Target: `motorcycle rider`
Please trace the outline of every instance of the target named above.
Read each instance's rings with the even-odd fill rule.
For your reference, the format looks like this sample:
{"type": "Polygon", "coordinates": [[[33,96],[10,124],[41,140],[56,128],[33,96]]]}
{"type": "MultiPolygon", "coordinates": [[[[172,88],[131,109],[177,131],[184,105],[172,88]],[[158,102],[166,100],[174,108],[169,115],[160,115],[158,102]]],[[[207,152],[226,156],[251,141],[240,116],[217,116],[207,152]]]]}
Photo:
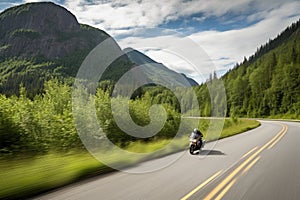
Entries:
{"type": "Polygon", "coordinates": [[[197,143],[198,144],[196,145],[201,147],[202,146],[202,142],[201,137],[202,139],[203,135],[196,127],[191,134],[191,136],[190,137],[194,139],[196,139],[197,143]]]}

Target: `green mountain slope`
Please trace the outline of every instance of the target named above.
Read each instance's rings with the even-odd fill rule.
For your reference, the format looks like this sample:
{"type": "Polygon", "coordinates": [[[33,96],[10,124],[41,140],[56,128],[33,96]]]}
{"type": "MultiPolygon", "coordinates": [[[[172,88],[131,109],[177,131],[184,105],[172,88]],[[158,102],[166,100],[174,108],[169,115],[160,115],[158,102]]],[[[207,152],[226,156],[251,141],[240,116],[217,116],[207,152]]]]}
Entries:
{"type": "MultiPolygon", "coordinates": [[[[0,14],[0,92],[10,95],[18,92],[20,83],[22,83],[28,90],[33,95],[41,91],[43,86],[44,81],[54,77],[67,81],[76,76],[76,74],[82,62],[89,52],[101,42],[111,36],[103,31],[89,26],[78,23],[74,15],[64,8],[53,3],[46,2],[40,3],[30,3],[10,8],[0,14]]],[[[117,79],[122,74],[130,69],[133,65],[125,54],[113,63],[101,79],[117,79]]]]}
{"type": "Polygon", "coordinates": [[[275,38],[259,48],[257,52],[247,60],[246,58],[244,62],[238,65],[222,77],[225,84],[227,95],[227,101],[228,115],[232,115],[253,117],[262,117],[266,116],[279,117],[299,118],[300,114],[300,20],[293,24],[275,38]]]}

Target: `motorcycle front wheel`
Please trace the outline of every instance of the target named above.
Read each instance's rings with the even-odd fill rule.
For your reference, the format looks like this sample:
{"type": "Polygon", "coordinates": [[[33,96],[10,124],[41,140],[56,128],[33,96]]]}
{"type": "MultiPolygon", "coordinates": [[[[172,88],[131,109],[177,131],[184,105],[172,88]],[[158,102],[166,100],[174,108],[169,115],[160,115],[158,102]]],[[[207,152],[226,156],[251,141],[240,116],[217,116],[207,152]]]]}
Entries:
{"type": "Polygon", "coordinates": [[[189,149],[190,154],[193,155],[195,150],[195,145],[191,145],[189,149]]]}

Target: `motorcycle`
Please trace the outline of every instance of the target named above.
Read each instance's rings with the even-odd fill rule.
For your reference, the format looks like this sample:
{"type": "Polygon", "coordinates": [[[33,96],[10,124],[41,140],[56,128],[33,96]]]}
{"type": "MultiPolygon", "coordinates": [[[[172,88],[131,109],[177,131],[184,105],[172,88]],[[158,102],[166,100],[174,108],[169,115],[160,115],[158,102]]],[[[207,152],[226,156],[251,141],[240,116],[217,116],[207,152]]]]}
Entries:
{"type": "Polygon", "coordinates": [[[197,152],[198,150],[201,151],[201,150],[204,146],[205,144],[205,140],[202,139],[202,136],[197,143],[197,139],[192,137],[192,135],[190,138],[189,151],[192,156],[196,150],[197,152]]]}

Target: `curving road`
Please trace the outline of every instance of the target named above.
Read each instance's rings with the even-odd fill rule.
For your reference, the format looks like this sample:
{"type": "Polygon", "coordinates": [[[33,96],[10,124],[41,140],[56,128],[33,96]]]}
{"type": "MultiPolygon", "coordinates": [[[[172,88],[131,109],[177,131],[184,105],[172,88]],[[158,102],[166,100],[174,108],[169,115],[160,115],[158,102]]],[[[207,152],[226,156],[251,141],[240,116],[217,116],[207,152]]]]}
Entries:
{"type": "MultiPolygon", "coordinates": [[[[230,199],[300,199],[300,155],[300,123],[294,122],[261,121],[261,126],[256,129],[228,138],[221,140],[213,147],[214,143],[207,144],[203,152],[198,155],[191,156],[187,152],[171,165],[155,172],[139,174],[130,174],[122,172],[117,172],[80,182],[37,197],[34,199],[53,199],[57,200],[76,199],[93,200],[106,199],[128,199],[132,200],[139,199],[230,199]],[[207,149],[214,149],[210,151],[207,149]]],[[[139,169],[153,167],[179,154],[173,154],[173,155],[143,163],[135,167],[139,169]]]]}

